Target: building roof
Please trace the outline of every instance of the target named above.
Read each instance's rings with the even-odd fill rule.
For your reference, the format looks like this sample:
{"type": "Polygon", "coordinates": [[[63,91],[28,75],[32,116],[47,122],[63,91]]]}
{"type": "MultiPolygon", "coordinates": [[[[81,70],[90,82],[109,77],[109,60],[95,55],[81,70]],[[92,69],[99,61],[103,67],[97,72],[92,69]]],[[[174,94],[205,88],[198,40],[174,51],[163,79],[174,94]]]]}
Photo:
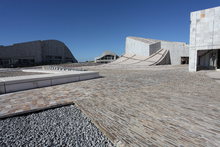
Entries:
{"type": "Polygon", "coordinates": [[[149,39],[138,37],[126,37],[132,39],[143,42],[149,44],[153,44],[159,42],[159,40],[149,39]]]}
{"type": "Polygon", "coordinates": [[[145,43],[152,44],[159,42],[170,42],[173,43],[171,42],[176,43],[183,43],[187,44],[184,42],[179,42],[171,41],[161,40],[153,39],[145,38],[137,37],[129,36],[131,37],[126,37],[128,38],[143,42],[145,43]]]}
{"type": "Polygon", "coordinates": [[[216,9],[220,9],[220,6],[216,6],[216,7],[209,8],[200,10],[197,10],[190,13],[194,13],[197,12],[195,13],[199,12],[204,11],[202,12],[209,10],[216,9]]]}
{"type": "Polygon", "coordinates": [[[98,59],[103,57],[107,55],[118,56],[118,55],[110,51],[106,51],[104,52],[103,52],[101,56],[96,57],[95,59],[98,59]]]}

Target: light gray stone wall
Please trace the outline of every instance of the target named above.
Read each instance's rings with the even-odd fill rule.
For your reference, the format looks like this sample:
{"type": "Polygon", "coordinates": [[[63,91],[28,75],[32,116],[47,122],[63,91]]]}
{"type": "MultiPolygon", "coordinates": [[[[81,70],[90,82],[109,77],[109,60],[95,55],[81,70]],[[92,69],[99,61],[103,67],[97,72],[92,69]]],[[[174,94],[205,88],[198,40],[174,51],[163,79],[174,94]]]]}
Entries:
{"type": "Polygon", "coordinates": [[[216,8],[212,8],[199,11],[191,12],[191,18],[190,16],[191,21],[190,30],[190,51],[189,55],[190,59],[189,64],[189,71],[196,71],[197,69],[197,51],[200,50],[219,49],[220,49],[220,7],[214,7],[216,8]]]}
{"type": "Polygon", "coordinates": [[[156,52],[160,49],[161,49],[161,42],[156,42],[158,43],[151,44],[149,47],[149,54],[151,55],[156,52]]]}
{"type": "Polygon", "coordinates": [[[161,48],[169,50],[170,54],[170,60],[172,65],[180,65],[181,63],[181,57],[189,57],[189,47],[186,43],[180,42],[173,42],[165,41],[161,41],[161,48]]]}
{"type": "Polygon", "coordinates": [[[150,44],[140,41],[132,39],[128,37],[126,38],[126,42],[125,53],[128,54],[133,54],[141,56],[149,56],[150,54],[149,50],[150,44]]]}
{"type": "Polygon", "coordinates": [[[154,53],[161,49],[164,49],[169,50],[170,60],[172,65],[177,65],[181,64],[181,57],[189,57],[189,47],[186,43],[182,42],[172,42],[160,40],[150,39],[141,38],[137,37],[127,37],[126,40],[126,44],[125,51],[126,53],[138,55],[143,56],[149,56],[154,53]]]}

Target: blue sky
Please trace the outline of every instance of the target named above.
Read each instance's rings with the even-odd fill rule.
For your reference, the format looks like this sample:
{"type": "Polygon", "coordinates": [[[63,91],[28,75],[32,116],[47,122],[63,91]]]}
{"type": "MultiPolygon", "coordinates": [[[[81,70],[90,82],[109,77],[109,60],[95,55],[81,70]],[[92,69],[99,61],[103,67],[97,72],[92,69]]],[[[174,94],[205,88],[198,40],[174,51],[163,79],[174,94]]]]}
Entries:
{"type": "Polygon", "coordinates": [[[136,36],[140,37],[174,41],[189,42],[190,12],[213,7],[220,6],[220,0],[1,0],[0,5],[0,45],[9,45],[14,43],[38,40],[56,39],[65,43],[71,50],[74,56],[80,61],[92,60],[106,50],[110,50],[120,55],[124,53],[125,41],[126,36],[136,36]]]}

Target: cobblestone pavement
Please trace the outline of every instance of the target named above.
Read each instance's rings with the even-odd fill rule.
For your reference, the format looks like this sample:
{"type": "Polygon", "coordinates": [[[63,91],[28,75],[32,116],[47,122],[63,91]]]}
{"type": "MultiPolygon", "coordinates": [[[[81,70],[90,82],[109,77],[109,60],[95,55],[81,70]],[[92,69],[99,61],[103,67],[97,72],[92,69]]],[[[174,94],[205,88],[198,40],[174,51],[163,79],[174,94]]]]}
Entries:
{"type": "Polygon", "coordinates": [[[217,81],[216,82],[220,83],[220,71],[216,71],[218,72],[215,71],[213,72],[208,72],[207,75],[208,76],[213,79],[217,81]]]}
{"type": "Polygon", "coordinates": [[[149,67],[145,70],[137,70],[133,69],[121,70],[117,69],[113,70],[109,69],[95,68],[92,70],[99,70],[103,78],[66,84],[56,86],[25,91],[3,95],[0,96],[0,116],[4,116],[16,113],[52,106],[58,104],[62,104],[74,102],[113,143],[123,146],[148,146],[152,145],[159,146],[220,146],[220,84],[214,80],[206,76],[206,72],[189,73],[186,66],[158,66],[156,67],[149,67]]]}

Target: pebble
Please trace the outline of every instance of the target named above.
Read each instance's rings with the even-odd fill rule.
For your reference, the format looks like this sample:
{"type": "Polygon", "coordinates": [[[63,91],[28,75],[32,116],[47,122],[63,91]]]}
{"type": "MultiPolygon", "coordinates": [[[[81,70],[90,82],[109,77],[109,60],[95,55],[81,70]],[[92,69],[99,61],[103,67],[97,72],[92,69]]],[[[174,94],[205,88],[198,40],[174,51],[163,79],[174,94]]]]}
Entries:
{"type": "Polygon", "coordinates": [[[6,119],[0,120],[0,147],[13,146],[68,146],[89,147],[93,146],[100,147],[109,147],[114,146],[98,129],[76,106],[70,105],[71,106],[66,106],[53,109],[46,110],[41,112],[33,113],[26,115],[8,118],[6,119]]]}

